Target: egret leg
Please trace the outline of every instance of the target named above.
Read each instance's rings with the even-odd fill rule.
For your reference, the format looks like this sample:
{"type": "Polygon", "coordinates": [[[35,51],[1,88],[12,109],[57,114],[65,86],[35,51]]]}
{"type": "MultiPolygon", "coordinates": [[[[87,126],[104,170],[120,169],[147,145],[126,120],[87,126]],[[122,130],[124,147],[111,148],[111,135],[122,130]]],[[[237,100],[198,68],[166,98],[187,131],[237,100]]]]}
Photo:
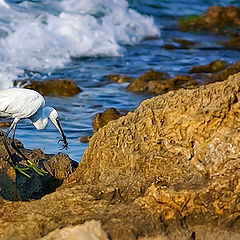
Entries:
{"type": "Polygon", "coordinates": [[[26,165],[27,169],[32,168],[33,168],[34,171],[43,176],[43,175],[49,173],[45,171],[40,169],[37,167],[29,160],[27,158],[20,150],[16,145],[14,139],[15,141],[15,135],[17,122],[14,126],[13,124],[12,131],[13,131],[12,134],[11,145],[16,152],[28,162],[28,165],[26,165]]]}
{"type": "Polygon", "coordinates": [[[11,153],[7,144],[7,137],[13,128],[17,128],[16,127],[17,122],[21,119],[14,119],[11,125],[8,130],[3,137],[3,143],[6,149],[10,159],[11,159],[10,165],[15,169],[22,173],[24,175],[28,177],[29,178],[31,178],[30,175],[29,175],[23,171],[29,169],[28,167],[26,168],[21,168],[15,164],[15,162],[11,153]]]}
{"type": "Polygon", "coordinates": [[[12,127],[12,137],[10,143],[13,149],[23,158],[27,161],[27,158],[20,150],[16,145],[15,142],[15,135],[17,123],[12,127]]]}

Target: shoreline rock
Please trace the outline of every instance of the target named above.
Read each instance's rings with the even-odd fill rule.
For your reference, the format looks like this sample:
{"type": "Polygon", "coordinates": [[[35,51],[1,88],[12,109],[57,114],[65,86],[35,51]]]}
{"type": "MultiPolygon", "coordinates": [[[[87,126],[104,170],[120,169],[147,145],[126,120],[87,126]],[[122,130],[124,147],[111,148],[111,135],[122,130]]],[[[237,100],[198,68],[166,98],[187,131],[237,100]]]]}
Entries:
{"type": "Polygon", "coordinates": [[[0,198],[0,239],[24,240],[38,239],[57,229],[71,226],[75,226],[94,219],[101,222],[103,230],[107,233],[109,239],[118,240],[133,239],[178,239],[182,240],[197,239],[222,239],[226,238],[234,239],[240,239],[240,207],[239,203],[240,185],[240,129],[240,73],[229,76],[228,80],[198,87],[193,89],[181,89],[163,94],[144,101],[135,111],[109,123],[95,132],[78,168],[64,179],[62,185],[58,186],[55,191],[37,200],[12,202],[0,198]]]}
{"type": "Polygon", "coordinates": [[[71,80],[69,79],[47,79],[49,80],[39,81],[33,81],[33,80],[28,84],[24,85],[24,88],[27,88],[35,90],[45,96],[62,96],[69,97],[74,96],[83,91],[71,80]]]}
{"type": "MultiPolygon", "coordinates": [[[[12,201],[20,200],[39,199],[43,196],[52,192],[58,187],[62,184],[63,180],[67,178],[77,167],[78,163],[70,159],[66,154],[60,153],[55,155],[49,154],[45,154],[39,149],[30,150],[24,149],[23,145],[20,141],[16,140],[15,143],[28,159],[38,167],[43,169],[49,173],[42,176],[31,169],[25,172],[31,176],[31,178],[28,178],[19,172],[14,170],[14,169],[11,165],[11,161],[9,162],[7,153],[2,141],[3,133],[4,132],[0,131],[0,176],[1,174],[0,183],[0,195],[5,199],[12,201]]],[[[26,165],[26,161],[22,160],[16,153],[13,156],[17,164],[22,166],[26,165]]]]}
{"type": "Polygon", "coordinates": [[[219,59],[213,61],[208,64],[204,65],[198,65],[193,67],[189,70],[189,74],[181,75],[170,77],[167,73],[163,72],[155,71],[151,69],[141,75],[128,85],[126,89],[129,91],[136,92],[147,93],[153,95],[157,95],[166,93],[172,90],[182,89],[180,88],[190,89],[195,88],[202,85],[216,82],[226,80],[229,76],[240,72],[240,62],[236,62],[232,64],[228,65],[227,62],[219,59]]]}
{"type": "Polygon", "coordinates": [[[208,8],[206,12],[199,16],[194,16],[180,20],[179,23],[179,29],[182,31],[211,31],[217,34],[228,33],[235,28],[238,29],[240,26],[240,8],[239,8],[232,6],[213,6],[209,8],[208,8]]]}

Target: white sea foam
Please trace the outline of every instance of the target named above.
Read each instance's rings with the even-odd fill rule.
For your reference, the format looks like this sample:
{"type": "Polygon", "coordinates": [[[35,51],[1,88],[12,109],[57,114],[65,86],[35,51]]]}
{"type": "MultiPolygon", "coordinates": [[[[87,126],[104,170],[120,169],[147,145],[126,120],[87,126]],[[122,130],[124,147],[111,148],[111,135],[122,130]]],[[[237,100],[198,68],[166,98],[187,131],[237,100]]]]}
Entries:
{"type": "Polygon", "coordinates": [[[137,43],[147,36],[159,36],[159,30],[155,25],[152,18],[148,16],[143,16],[134,10],[129,8],[127,1],[123,0],[61,0],[46,0],[41,3],[37,3],[25,1],[20,4],[8,4],[0,0],[0,88],[7,88],[12,86],[12,80],[24,74],[24,70],[33,71],[50,71],[54,69],[63,67],[66,62],[70,61],[70,57],[101,56],[121,56],[124,52],[124,45],[133,45],[137,43]]]}

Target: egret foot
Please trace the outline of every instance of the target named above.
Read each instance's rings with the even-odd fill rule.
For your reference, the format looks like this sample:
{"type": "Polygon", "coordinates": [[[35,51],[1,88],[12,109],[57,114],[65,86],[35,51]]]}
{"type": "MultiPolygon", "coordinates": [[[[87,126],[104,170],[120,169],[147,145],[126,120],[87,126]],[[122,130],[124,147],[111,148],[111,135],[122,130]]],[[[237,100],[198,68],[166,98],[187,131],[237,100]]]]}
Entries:
{"type": "Polygon", "coordinates": [[[12,166],[14,167],[14,169],[18,170],[18,171],[29,178],[30,178],[32,177],[23,171],[30,169],[28,168],[30,167],[22,168],[21,168],[17,165],[12,166]]]}
{"type": "Polygon", "coordinates": [[[28,160],[26,161],[30,164],[26,165],[27,168],[31,168],[37,173],[40,175],[45,176],[43,175],[49,173],[45,171],[40,169],[33,164],[30,160],[28,160]]]}

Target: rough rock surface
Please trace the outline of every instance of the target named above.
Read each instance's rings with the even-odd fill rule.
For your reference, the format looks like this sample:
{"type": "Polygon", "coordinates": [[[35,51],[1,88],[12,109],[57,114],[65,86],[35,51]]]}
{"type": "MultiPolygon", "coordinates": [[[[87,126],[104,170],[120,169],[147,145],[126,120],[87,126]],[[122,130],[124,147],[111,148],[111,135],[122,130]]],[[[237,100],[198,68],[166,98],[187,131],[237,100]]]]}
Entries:
{"type": "Polygon", "coordinates": [[[239,28],[240,26],[240,8],[229,6],[223,7],[225,6],[212,6],[203,14],[198,17],[189,18],[189,19],[182,20],[179,22],[179,26],[180,30],[187,31],[195,31],[197,30],[212,31],[216,33],[221,33],[227,31],[231,28],[239,28]]]}
{"type": "Polygon", "coordinates": [[[116,110],[118,109],[112,108],[108,108],[102,113],[97,113],[94,117],[92,122],[93,130],[94,128],[94,133],[98,131],[101,128],[111,121],[119,118],[123,115],[116,110]]]}
{"type": "Polygon", "coordinates": [[[40,199],[26,202],[12,202],[0,199],[0,239],[37,239],[56,229],[80,224],[88,220],[96,219],[101,221],[103,228],[111,239],[165,239],[178,239],[182,240],[197,239],[233,239],[240,239],[240,107],[240,73],[229,77],[227,81],[206,85],[193,89],[181,89],[177,91],[172,91],[145,101],[134,111],[108,124],[97,131],[93,136],[76,171],[71,174],[56,191],[45,196],[40,199]]]}
{"type": "MultiPolygon", "coordinates": [[[[0,195],[4,198],[8,200],[17,200],[38,199],[47,194],[55,190],[59,186],[61,185],[62,181],[66,178],[73,172],[77,165],[77,163],[71,160],[66,154],[60,153],[54,155],[48,154],[44,154],[40,149],[28,150],[24,149],[22,143],[16,140],[16,144],[19,148],[30,161],[40,168],[42,168],[49,173],[43,176],[39,175],[32,169],[24,171],[32,177],[28,178],[19,172],[14,170],[9,159],[5,148],[2,141],[3,132],[1,130],[0,135],[0,179],[0,195]]],[[[16,154],[13,154],[14,160],[18,165],[25,166],[27,163],[23,160],[16,154]]]]}
{"type": "MultiPolygon", "coordinates": [[[[92,124],[93,130],[94,133],[98,131],[98,130],[104,126],[109,122],[113,120],[115,120],[119,118],[123,115],[116,110],[118,109],[113,108],[109,108],[104,111],[105,112],[95,114],[95,115],[93,118],[92,124]]],[[[79,138],[80,142],[84,143],[88,143],[92,136],[87,135],[79,138]]]]}
{"type": "Polygon", "coordinates": [[[192,76],[188,75],[181,75],[170,78],[170,77],[167,73],[158,71],[155,71],[151,69],[150,70],[142,75],[134,81],[128,85],[127,90],[135,92],[145,92],[153,94],[162,94],[167,92],[171,90],[175,90],[183,87],[187,87],[190,88],[195,86],[199,84],[198,83],[192,76]]]}

